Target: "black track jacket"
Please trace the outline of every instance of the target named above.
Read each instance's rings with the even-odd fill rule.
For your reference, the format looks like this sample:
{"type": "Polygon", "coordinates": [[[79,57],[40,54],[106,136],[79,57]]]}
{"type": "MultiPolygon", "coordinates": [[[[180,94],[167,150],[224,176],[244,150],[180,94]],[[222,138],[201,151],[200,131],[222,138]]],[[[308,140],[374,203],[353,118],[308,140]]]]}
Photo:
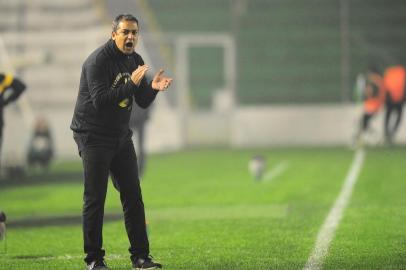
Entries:
{"type": "Polygon", "coordinates": [[[26,85],[20,80],[14,77],[10,74],[0,73],[0,138],[1,136],[1,130],[3,126],[3,108],[10,103],[16,100],[26,88],[26,85]],[[9,90],[11,92],[7,94],[6,94],[9,90]]]}
{"type": "Polygon", "coordinates": [[[131,79],[131,74],[139,65],[143,65],[144,62],[140,55],[136,53],[129,55],[122,53],[117,47],[113,40],[110,39],[107,43],[94,51],[83,63],[78,96],[70,128],[75,132],[80,133],[93,133],[114,138],[118,138],[128,133],[129,129],[129,121],[132,108],[132,104],[133,98],[140,107],[145,108],[149,106],[155,98],[158,91],[153,90],[144,77],[139,87],[134,84],[131,79]]]}

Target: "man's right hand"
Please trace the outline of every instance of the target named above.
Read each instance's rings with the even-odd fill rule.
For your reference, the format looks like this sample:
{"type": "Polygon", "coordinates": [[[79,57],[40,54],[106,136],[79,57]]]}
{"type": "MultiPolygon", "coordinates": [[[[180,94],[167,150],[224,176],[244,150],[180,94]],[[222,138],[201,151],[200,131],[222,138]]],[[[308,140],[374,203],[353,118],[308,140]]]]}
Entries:
{"type": "Polygon", "coordinates": [[[149,68],[149,66],[145,65],[141,65],[143,66],[138,66],[138,68],[134,71],[133,72],[131,76],[131,79],[135,85],[139,86],[142,80],[149,68]]]}

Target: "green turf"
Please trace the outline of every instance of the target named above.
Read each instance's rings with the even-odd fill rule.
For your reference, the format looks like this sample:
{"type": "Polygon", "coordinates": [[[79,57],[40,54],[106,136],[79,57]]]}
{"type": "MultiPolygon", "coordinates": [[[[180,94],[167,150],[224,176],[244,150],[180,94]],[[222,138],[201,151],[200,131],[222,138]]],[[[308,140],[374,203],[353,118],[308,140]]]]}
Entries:
{"type": "Polygon", "coordinates": [[[365,165],[358,181],[357,187],[353,195],[351,203],[347,209],[345,218],[342,222],[326,262],[326,269],[406,269],[406,232],[405,228],[406,214],[406,170],[404,170],[406,155],[404,151],[398,151],[392,150],[369,151],[365,165]]]}
{"type": "MultiPolygon", "coordinates": [[[[153,155],[149,160],[147,173],[142,184],[152,253],[169,269],[302,269],[313,248],[318,231],[339,192],[353,157],[353,152],[343,149],[280,149],[233,151],[229,150],[198,150],[169,154],[153,155]],[[260,153],[267,157],[268,170],[282,162],[288,165],[285,172],[269,182],[254,182],[247,170],[248,161],[254,153],[260,153]]],[[[331,250],[326,260],[326,269],[400,269],[405,263],[405,247],[406,234],[403,230],[405,203],[403,192],[406,178],[402,162],[406,155],[406,150],[367,150],[365,166],[356,185],[352,200],[332,244],[331,250]]],[[[20,228],[10,228],[8,234],[8,253],[0,255],[0,269],[83,269],[82,252],[81,225],[20,228]]],[[[80,215],[82,186],[79,178],[78,181],[27,186],[5,187],[0,190],[0,208],[8,212],[9,220],[45,216],[80,215]]],[[[128,244],[122,221],[105,222],[104,240],[108,264],[114,269],[130,269],[127,250],[128,244]]],[[[121,213],[118,193],[110,184],[106,205],[107,213],[121,213]]]]}

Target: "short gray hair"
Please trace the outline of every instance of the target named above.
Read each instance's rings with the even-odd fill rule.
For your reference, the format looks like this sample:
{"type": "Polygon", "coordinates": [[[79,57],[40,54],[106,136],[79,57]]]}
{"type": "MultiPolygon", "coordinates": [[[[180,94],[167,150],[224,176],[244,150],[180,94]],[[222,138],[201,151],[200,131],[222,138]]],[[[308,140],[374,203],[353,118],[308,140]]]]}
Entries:
{"type": "Polygon", "coordinates": [[[132,15],[130,14],[121,14],[117,16],[116,16],[112,23],[112,31],[115,32],[117,31],[119,23],[122,21],[132,21],[137,23],[138,26],[138,19],[132,15]]]}

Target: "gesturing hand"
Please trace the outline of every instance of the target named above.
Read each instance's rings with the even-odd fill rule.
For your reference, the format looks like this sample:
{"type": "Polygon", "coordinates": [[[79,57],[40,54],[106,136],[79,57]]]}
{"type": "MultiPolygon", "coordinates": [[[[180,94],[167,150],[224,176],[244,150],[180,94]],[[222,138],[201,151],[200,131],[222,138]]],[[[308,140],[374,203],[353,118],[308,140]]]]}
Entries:
{"type": "Polygon", "coordinates": [[[174,79],[164,76],[163,75],[164,71],[165,70],[161,69],[160,70],[154,77],[152,81],[152,88],[155,90],[161,91],[165,91],[170,85],[173,80],[174,79]]]}
{"type": "Polygon", "coordinates": [[[140,85],[141,81],[145,75],[149,68],[147,65],[143,65],[141,66],[137,66],[139,67],[135,70],[133,72],[131,76],[131,80],[138,86],[140,85]]]}

